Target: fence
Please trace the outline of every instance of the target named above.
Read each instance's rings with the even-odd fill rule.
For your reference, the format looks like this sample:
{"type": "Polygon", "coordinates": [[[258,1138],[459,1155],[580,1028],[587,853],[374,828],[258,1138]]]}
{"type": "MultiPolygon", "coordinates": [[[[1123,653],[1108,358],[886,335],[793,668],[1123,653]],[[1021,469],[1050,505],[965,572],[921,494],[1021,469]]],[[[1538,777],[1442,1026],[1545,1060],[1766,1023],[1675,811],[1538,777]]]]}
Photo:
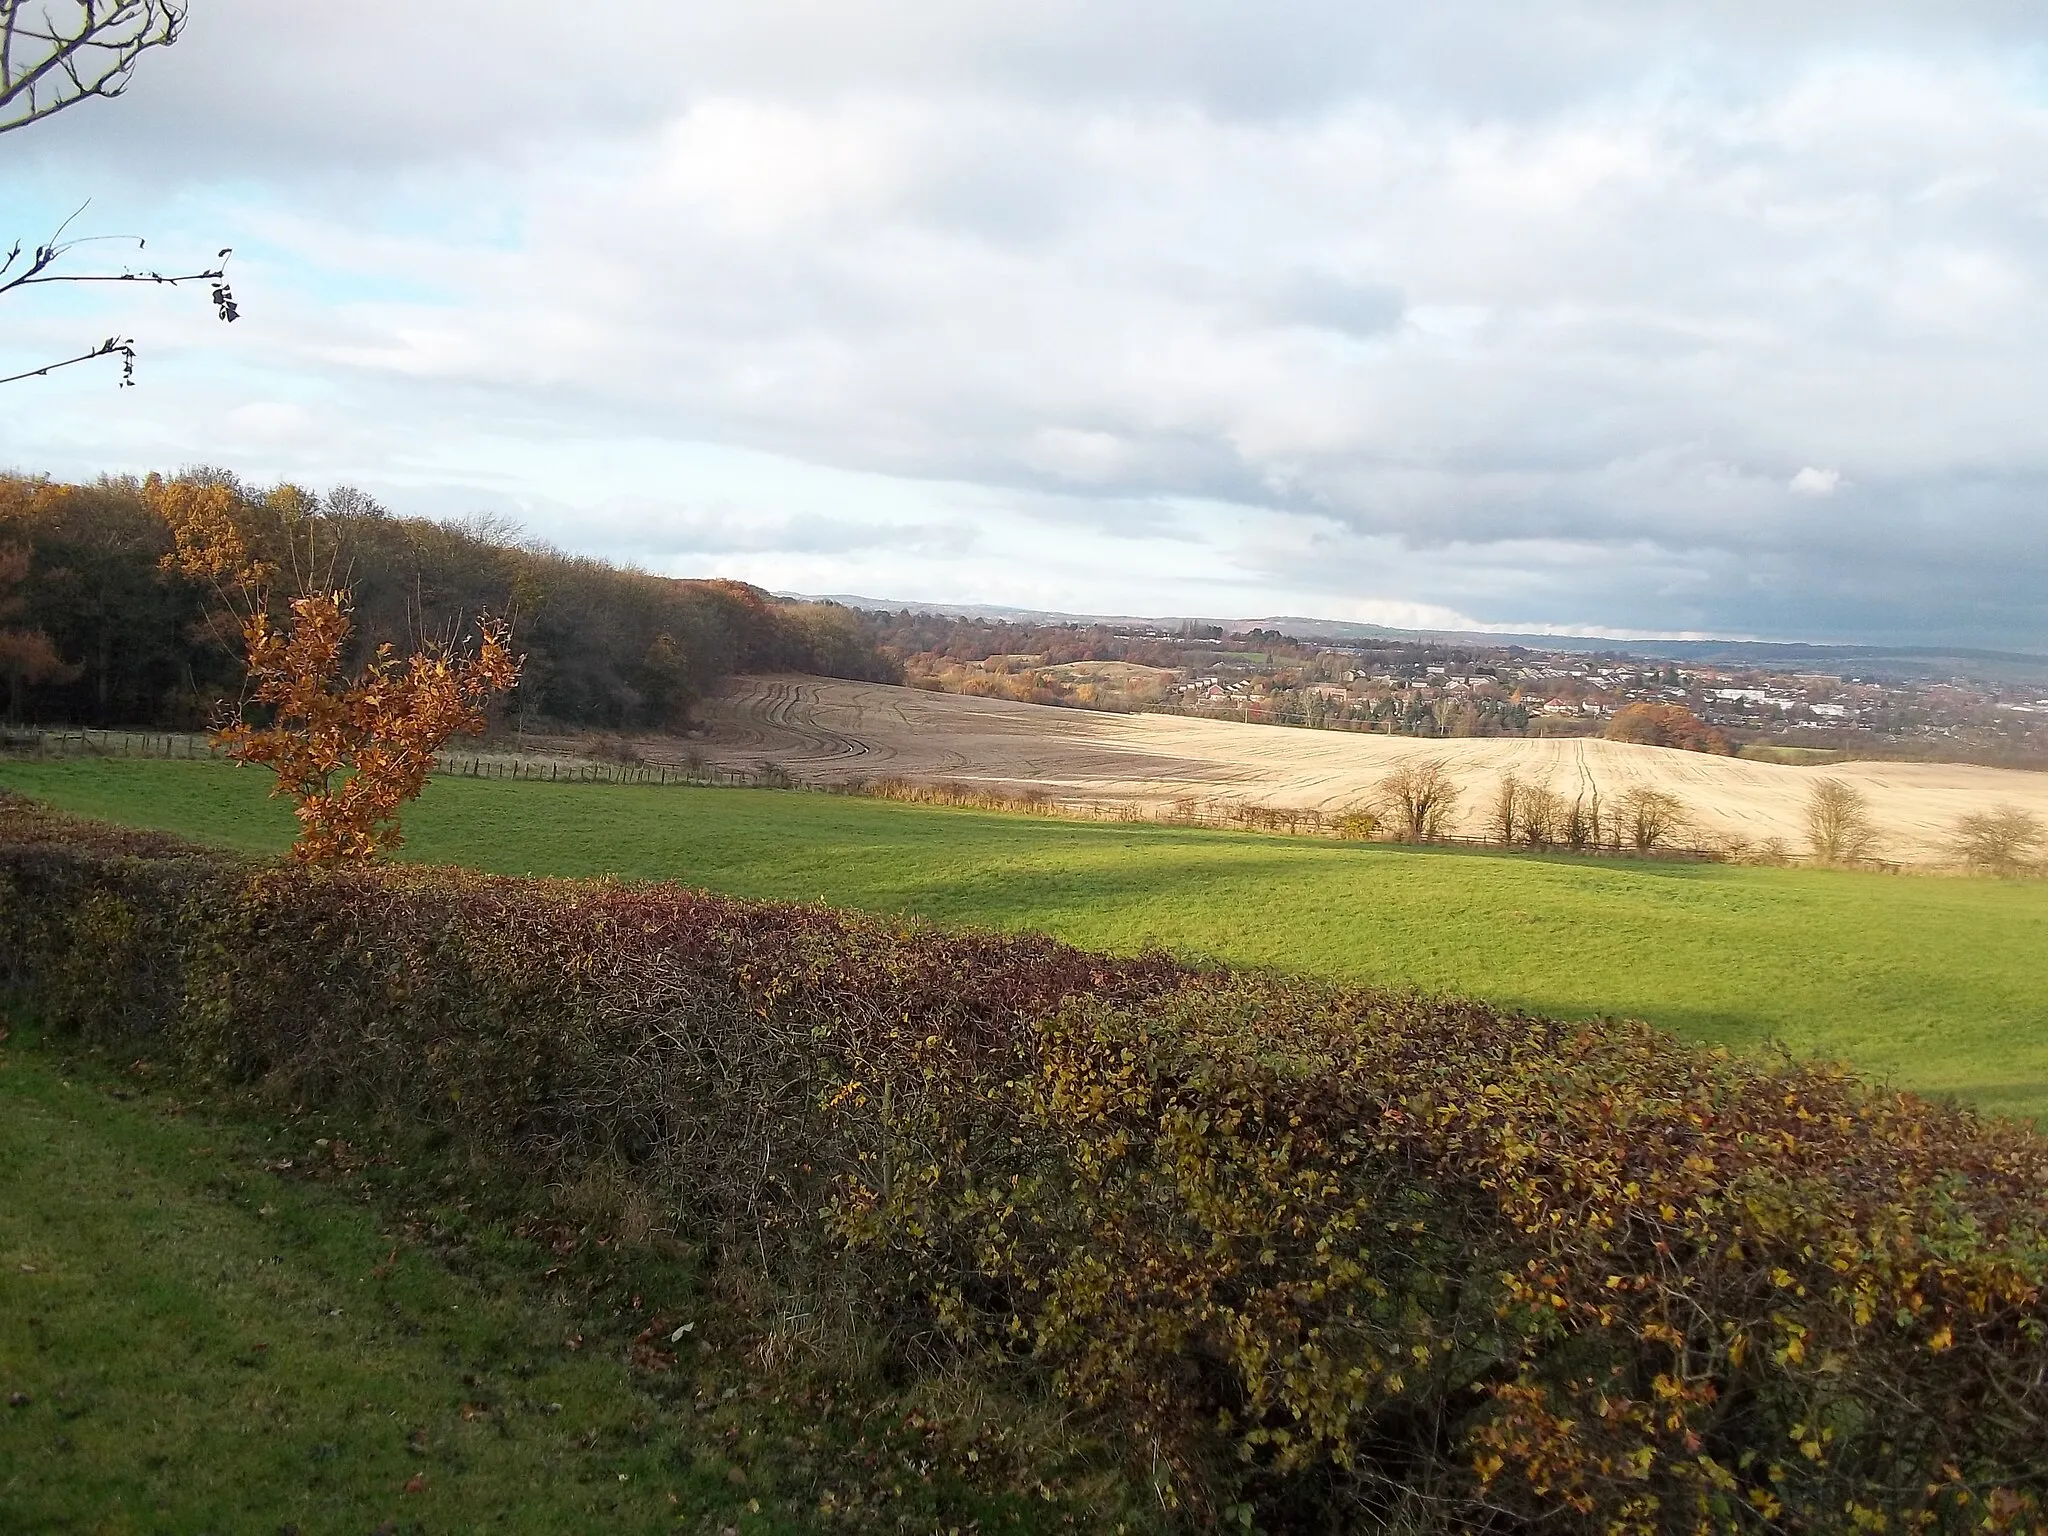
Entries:
{"type": "Polygon", "coordinates": [[[107,756],[204,760],[218,756],[204,733],[33,727],[0,727],[0,753],[37,758],[107,756]]]}
{"type": "MultiPolygon", "coordinates": [[[[1390,839],[1348,839],[1340,829],[1341,817],[1315,811],[1226,802],[1178,803],[1149,809],[1136,800],[1112,804],[1057,801],[1049,797],[982,792],[957,783],[914,784],[884,779],[827,784],[798,781],[779,765],[765,760],[745,768],[705,761],[619,761],[546,754],[440,754],[436,773],[447,777],[564,783],[806,790],[1084,821],[1135,822],[1359,841],[1390,839]]],[[[205,760],[220,757],[204,734],[0,726],[0,754],[36,758],[114,757],[205,760]]],[[[1728,854],[1713,849],[1665,847],[1645,851],[1604,841],[1574,846],[1562,839],[1542,848],[1472,836],[1440,835],[1416,846],[1460,847],[1498,851],[1704,863],[1725,861],[1728,854]]]]}
{"type": "MultiPolygon", "coordinates": [[[[702,761],[656,761],[622,762],[544,754],[440,754],[436,772],[451,777],[660,786],[671,785],[789,789],[795,781],[776,764],[763,762],[747,768],[702,761]]],[[[0,726],[0,754],[41,759],[95,757],[203,760],[220,758],[206,733],[0,726]]]]}
{"type": "Polygon", "coordinates": [[[515,757],[480,755],[458,756],[443,753],[438,760],[438,773],[450,777],[628,785],[757,788],[800,788],[787,772],[771,762],[744,769],[710,762],[620,762],[564,757],[515,757]]]}

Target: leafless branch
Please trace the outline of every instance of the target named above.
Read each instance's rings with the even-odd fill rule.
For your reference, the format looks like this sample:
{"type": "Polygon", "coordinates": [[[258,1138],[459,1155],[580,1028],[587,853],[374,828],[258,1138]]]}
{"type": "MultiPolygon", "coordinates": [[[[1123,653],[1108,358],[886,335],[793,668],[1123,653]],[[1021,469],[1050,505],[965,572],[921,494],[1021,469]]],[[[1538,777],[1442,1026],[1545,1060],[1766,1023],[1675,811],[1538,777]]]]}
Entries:
{"type": "Polygon", "coordinates": [[[112,98],[124,92],[139,56],[149,48],[172,45],[182,32],[186,11],[177,0],[0,0],[0,135],[29,125],[90,97],[112,98]]]}
{"type": "MultiPolygon", "coordinates": [[[[66,231],[84,210],[82,205],[43,243],[32,248],[25,257],[19,240],[0,259],[0,295],[28,286],[61,283],[142,283],[171,286],[200,282],[210,283],[210,298],[222,322],[234,322],[240,314],[227,278],[225,265],[232,254],[231,248],[220,249],[212,266],[184,272],[126,268],[118,272],[67,272],[56,269],[65,257],[81,245],[110,240],[125,242],[131,238],[139,251],[147,245],[139,236],[66,237],[66,231]]],[[[121,385],[132,385],[135,354],[132,339],[110,338],[100,346],[67,359],[0,379],[1,384],[47,375],[52,370],[94,358],[118,354],[124,358],[121,385]]]]}
{"type": "Polygon", "coordinates": [[[99,358],[117,355],[123,359],[121,387],[132,387],[136,352],[131,338],[110,337],[94,347],[74,356],[14,375],[0,377],[0,385],[48,375],[58,369],[99,358]]]}

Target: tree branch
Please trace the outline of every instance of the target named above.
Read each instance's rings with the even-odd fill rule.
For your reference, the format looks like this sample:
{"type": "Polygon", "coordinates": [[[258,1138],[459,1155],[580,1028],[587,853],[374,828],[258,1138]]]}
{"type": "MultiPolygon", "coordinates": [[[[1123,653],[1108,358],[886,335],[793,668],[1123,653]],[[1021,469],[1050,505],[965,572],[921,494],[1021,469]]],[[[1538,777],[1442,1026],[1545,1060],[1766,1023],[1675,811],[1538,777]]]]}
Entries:
{"type": "Polygon", "coordinates": [[[151,48],[172,45],[181,34],[187,12],[180,0],[72,0],[69,19],[61,21],[52,15],[52,0],[0,0],[0,135],[34,123],[90,97],[112,98],[124,92],[140,54],[151,48]]]}
{"type": "MultiPolygon", "coordinates": [[[[97,240],[134,238],[138,250],[147,244],[139,237],[111,236],[64,238],[64,232],[84,210],[83,205],[61,224],[48,240],[32,249],[24,266],[14,271],[24,252],[19,240],[0,259],[0,295],[31,285],[63,283],[144,283],[169,286],[201,281],[211,283],[210,298],[221,321],[232,323],[240,314],[226,275],[226,263],[233,253],[231,248],[220,249],[214,265],[196,271],[167,273],[156,270],[126,270],[116,273],[65,273],[52,268],[79,245],[97,240]]],[[[55,369],[96,358],[117,354],[123,356],[122,387],[132,386],[135,356],[132,338],[111,338],[95,348],[59,362],[0,378],[0,385],[46,375],[55,369]]]]}
{"type": "Polygon", "coordinates": [[[98,346],[69,358],[10,376],[0,377],[0,385],[47,375],[58,369],[107,356],[120,355],[123,360],[120,387],[132,387],[136,353],[132,338],[109,337],[98,346]]]}
{"type": "MultiPolygon", "coordinates": [[[[90,97],[112,98],[124,92],[141,53],[177,42],[187,16],[183,0],[69,0],[0,0],[0,135],[39,121],[90,97]],[[52,15],[53,5],[66,19],[52,15]]],[[[210,298],[221,321],[232,322],[240,315],[224,270],[230,249],[221,249],[212,267],[194,271],[125,270],[118,273],[67,273],[53,268],[84,240],[64,238],[80,207],[16,270],[24,252],[18,240],[0,261],[0,296],[25,286],[53,283],[147,283],[170,286],[201,281],[211,283],[210,298]]],[[[115,336],[80,354],[0,379],[0,385],[45,376],[58,369],[106,356],[122,357],[121,386],[132,385],[136,352],[132,339],[115,336]]]]}

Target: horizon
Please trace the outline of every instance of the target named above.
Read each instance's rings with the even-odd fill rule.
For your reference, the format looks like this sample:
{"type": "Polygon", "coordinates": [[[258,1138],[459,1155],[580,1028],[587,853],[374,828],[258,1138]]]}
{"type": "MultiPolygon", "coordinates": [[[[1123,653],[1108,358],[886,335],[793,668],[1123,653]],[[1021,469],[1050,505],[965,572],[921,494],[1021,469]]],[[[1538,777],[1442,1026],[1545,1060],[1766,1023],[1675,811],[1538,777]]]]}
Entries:
{"type": "Polygon", "coordinates": [[[405,514],[512,517],[535,538],[675,576],[735,577],[773,591],[962,593],[934,603],[1074,614],[1300,615],[1416,632],[2016,651],[2048,649],[2048,460],[2031,409],[2048,384],[2048,15],[1996,0],[1943,9],[1825,3],[1788,18],[1761,6],[1458,3],[1427,15],[1299,0],[1272,7],[835,7],[781,0],[737,14],[642,4],[586,35],[521,2],[495,10],[493,27],[380,1],[339,13],[195,0],[186,37],[143,58],[125,98],[88,103],[4,141],[1,236],[37,242],[84,202],[75,231],[147,235],[146,260],[178,265],[229,246],[242,320],[223,328],[191,291],[45,289],[8,295],[0,375],[117,331],[140,346],[136,389],[98,365],[5,387],[0,463],[68,479],[217,462],[251,478],[358,485],[405,514]],[[560,90],[539,108],[527,84],[543,67],[560,90]]]}

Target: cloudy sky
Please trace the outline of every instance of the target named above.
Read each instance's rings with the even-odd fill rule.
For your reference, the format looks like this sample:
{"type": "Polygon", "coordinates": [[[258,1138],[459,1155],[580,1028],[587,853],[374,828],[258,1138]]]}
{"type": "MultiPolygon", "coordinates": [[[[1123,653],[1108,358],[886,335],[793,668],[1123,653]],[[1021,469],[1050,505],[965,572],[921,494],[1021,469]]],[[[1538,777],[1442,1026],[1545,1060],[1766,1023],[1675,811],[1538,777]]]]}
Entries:
{"type": "Polygon", "coordinates": [[[131,94],[0,139],[0,220],[32,241],[90,196],[80,230],[145,234],[164,263],[232,246],[242,322],[215,323],[202,294],[58,289],[0,299],[0,374],[125,329],[144,349],[136,389],[87,367],[0,393],[0,465],[67,476],[222,463],[253,479],[360,484],[402,512],[513,514],[534,537],[677,574],[729,574],[784,589],[1108,611],[2048,647],[2048,12],[2034,0],[1361,4],[1361,0],[653,1],[607,5],[192,0],[187,39],[144,60],[131,94]]]}

